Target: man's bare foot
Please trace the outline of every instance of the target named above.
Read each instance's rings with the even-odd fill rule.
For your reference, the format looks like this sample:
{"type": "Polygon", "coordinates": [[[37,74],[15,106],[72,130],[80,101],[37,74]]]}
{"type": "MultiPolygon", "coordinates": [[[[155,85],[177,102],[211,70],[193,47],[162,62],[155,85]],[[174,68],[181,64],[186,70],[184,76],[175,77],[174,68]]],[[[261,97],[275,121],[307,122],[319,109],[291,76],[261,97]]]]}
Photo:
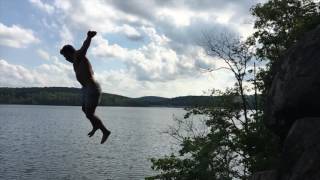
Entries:
{"type": "Polygon", "coordinates": [[[103,130],[103,135],[101,140],[101,144],[103,144],[107,139],[111,133],[109,130],[105,130],[104,132],[103,130]]]}
{"type": "Polygon", "coordinates": [[[91,129],[93,130],[89,132],[88,135],[90,137],[92,137],[95,133],[97,130],[98,129],[91,129]]]}

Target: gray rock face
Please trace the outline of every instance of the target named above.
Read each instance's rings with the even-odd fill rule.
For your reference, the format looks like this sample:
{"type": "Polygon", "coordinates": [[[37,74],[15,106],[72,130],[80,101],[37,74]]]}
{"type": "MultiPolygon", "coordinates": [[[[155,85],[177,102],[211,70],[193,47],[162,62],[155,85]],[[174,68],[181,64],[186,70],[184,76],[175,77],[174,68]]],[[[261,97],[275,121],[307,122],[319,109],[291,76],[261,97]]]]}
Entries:
{"type": "Polygon", "coordinates": [[[273,131],[281,137],[284,138],[295,120],[304,117],[320,117],[320,25],[316,29],[310,32],[293,47],[289,49],[281,63],[281,64],[274,78],[270,89],[268,93],[267,103],[265,112],[266,116],[265,124],[273,131]]]}
{"type": "Polygon", "coordinates": [[[280,164],[277,170],[257,173],[252,176],[253,180],[320,180],[320,25],[312,31],[306,34],[296,45],[289,49],[277,70],[268,94],[265,112],[265,124],[283,140],[280,164]]]}
{"type": "Polygon", "coordinates": [[[248,179],[251,180],[276,180],[278,176],[277,171],[273,170],[269,170],[271,171],[264,171],[256,173],[248,179]]]}
{"type": "Polygon", "coordinates": [[[289,132],[284,142],[282,151],[280,168],[276,170],[270,171],[266,171],[255,173],[249,180],[319,180],[320,178],[320,117],[318,118],[304,118],[296,120],[289,132]]]}
{"type": "Polygon", "coordinates": [[[284,142],[281,163],[281,180],[300,180],[304,179],[311,180],[320,180],[320,117],[318,118],[305,118],[296,120],[284,142]]]}

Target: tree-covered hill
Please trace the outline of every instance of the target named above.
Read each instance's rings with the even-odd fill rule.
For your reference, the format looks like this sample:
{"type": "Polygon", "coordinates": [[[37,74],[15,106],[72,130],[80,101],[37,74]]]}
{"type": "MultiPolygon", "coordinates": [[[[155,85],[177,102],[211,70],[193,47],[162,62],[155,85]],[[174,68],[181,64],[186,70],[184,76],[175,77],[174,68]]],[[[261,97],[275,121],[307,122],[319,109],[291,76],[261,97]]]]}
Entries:
{"type": "MultiPolygon", "coordinates": [[[[19,104],[42,105],[81,105],[81,90],[78,88],[54,87],[45,87],[41,88],[37,87],[27,88],[7,88],[3,87],[5,88],[0,88],[0,104],[19,104]]],[[[200,106],[206,106],[212,104],[214,97],[208,96],[185,96],[172,98],[168,98],[153,96],[148,96],[137,98],[133,98],[112,94],[107,93],[103,93],[102,96],[100,106],[140,106],[144,107],[149,106],[177,107],[200,106]]]]}

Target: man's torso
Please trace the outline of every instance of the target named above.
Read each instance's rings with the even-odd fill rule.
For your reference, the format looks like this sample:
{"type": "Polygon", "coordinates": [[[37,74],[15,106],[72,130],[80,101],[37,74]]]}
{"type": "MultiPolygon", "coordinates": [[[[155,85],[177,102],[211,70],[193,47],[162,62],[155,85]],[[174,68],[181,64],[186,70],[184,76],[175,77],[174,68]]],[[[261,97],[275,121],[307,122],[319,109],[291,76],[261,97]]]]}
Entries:
{"type": "Polygon", "coordinates": [[[81,85],[85,87],[91,84],[95,84],[95,82],[93,76],[93,72],[92,67],[89,61],[85,56],[81,57],[75,55],[77,59],[77,61],[73,63],[73,65],[77,80],[79,81],[81,85]]]}

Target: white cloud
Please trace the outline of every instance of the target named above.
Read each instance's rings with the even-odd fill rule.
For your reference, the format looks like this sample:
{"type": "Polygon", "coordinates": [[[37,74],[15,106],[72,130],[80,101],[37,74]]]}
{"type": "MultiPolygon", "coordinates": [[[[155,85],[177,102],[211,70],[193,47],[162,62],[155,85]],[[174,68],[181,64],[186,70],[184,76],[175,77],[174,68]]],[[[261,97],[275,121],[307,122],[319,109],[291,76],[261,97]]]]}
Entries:
{"type": "Polygon", "coordinates": [[[73,67],[60,62],[57,58],[53,58],[54,60],[52,64],[43,64],[34,68],[30,69],[20,65],[12,64],[3,59],[0,59],[0,69],[1,73],[0,80],[0,87],[20,87],[53,86],[63,86],[70,87],[79,86],[75,80],[74,73],[72,68],[73,67]]]}
{"type": "Polygon", "coordinates": [[[190,25],[191,17],[196,16],[196,14],[191,11],[183,9],[164,8],[160,9],[156,12],[156,14],[157,18],[161,21],[166,21],[176,26],[188,26],[190,25]]]}
{"type": "MultiPolygon", "coordinates": [[[[221,89],[231,85],[233,83],[231,75],[224,71],[215,72],[212,76],[209,74],[201,74],[197,77],[189,77],[163,82],[140,81],[136,79],[134,74],[128,70],[108,70],[110,71],[95,72],[95,77],[102,87],[103,92],[117,94],[132,97],[149,96],[154,95],[168,97],[173,97],[185,95],[202,95],[204,91],[214,88],[221,89]],[[225,76],[227,78],[215,78],[225,76]]],[[[56,57],[52,57],[53,63],[43,64],[34,68],[27,68],[21,65],[11,64],[7,60],[0,59],[0,70],[2,73],[0,77],[0,87],[42,87],[47,86],[80,87],[80,84],[76,80],[71,64],[64,64],[56,57]]]]}
{"type": "Polygon", "coordinates": [[[142,38],[141,34],[134,28],[133,27],[126,24],[124,25],[116,28],[115,32],[119,32],[122,33],[128,38],[132,40],[138,40],[142,38]]]}
{"type": "Polygon", "coordinates": [[[29,0],[29,2],[33,4],[33,5],[46,12],[49,14],[52,14],[54,11],[54,6],[51,5],[43,2],[40,0],[29,0]]]}
{"type": "Polygon", "coordinates": [[[2,59],[0,59],[0,69],[1,73],[0,80],[0,86],[10,86],[8,87],[17,86],[28,86],[31,84],[40,84],[41,80],[40,77],[34,76],[34,73],[26,68],[20,65],[16,65],[10,64],[6,61],[2,59]]]}
{"type": "Polygon", "coordinates": [[[60,61],[57,57],[52,57],[53,59],[53,63],[51,64],[43,64],[35,68],[34,70],[36,73],[41,75],[43,79],[43,83],[47,86],[56,86],[79,87],[80,84],[76,81],[76,77],[75,77],[73,68],[71,64],[65,64],[60,61]]]}
{"type": "Polygon", "coordinates": [[[148,24],[148,22],[139,18],[139,17],[121,11],[115,8],[109,3],[105,1],[97,0],[85,1],[87,0],[71,1],[66,1],[56,0],[54,4],[61,14],[62,21],[66,24],[68,24],[68,28],[72,28],[75,30],[87,30],[89,29],[98,31],[100,33],[118,33],[123,35],[129,39],[134,40],[139,40],[142,38],[141,34],[137,28],[131,25],[133,23],[139,23],[148,24]]]}
{"type": "Polygon", "coordinates": [[[147,34],[146,35],[150,38],[151,42],[153,42],[159,45],[163,45],[168,43],[171,40],[169,39],[164,35],[163,34],[161,35],[158,34],[155,28],[151,27],[146,27],[144,26],[141,28],[143,32],[147,34]]]}
{"type": "Polygon", "coordinates": [[[212,73],[204,73],[197,77],[188,77],[165,82],[157,81],[159,82],[141,81],[137,80],[134,76],[130,71],[122,70],[112,70],[110,71],[105,71],[100,73],[96,73],[95,77],[102,87],[103,92],[122,95],[131,97],[152,96],[174,97],[188,95],[203,95],[203,91],[211,90],[214,88],[219,89],[223,89],[233,84],[233,80],[229,73],[225,71],[219,71],[212,73]],[[225,78],[215,78],[219,76],[225,76],[225,78]]]}
{"type": "Polygon", "coordinates": [[[30,44],[39,42],[40,40],[34,36],[34,34],[32,30],[23,28],[18,25],[13,25],[10,27],[0,23],[0,44],[4,46],[7,46],[17,48],[23,48],[30,44]]]}
{"type": "Polygon", "coordinates": [[[71,7],[71,2],[66,0],[55,0],[54,2],[54,6],[58,8],[59,9],[65,10],[66,11],[70,9],[71,7]]]}
{"type": "Polygon", "coordinates": [[[66,25],[63,25],[60,31],[59,30],[59,35],[61,40],[59,44],[59,46],[61,46],[67,44],[73,44],[74,40],[74,38],[70,30],[69,29],[66,25]]]}
{"type": "Polygon", "coordinates": [[[108,58],[112,58],[114,57],[122,59],[126,59],[128,55],[128,49],[122,47],[117,44],[110,45],[107,39],[104,39],[102,36],[98,35],[92,40],[93,45],[92,50],[91,49],[93,55],[108,58]]]}
{"type": "Polygon", "coordinates": [[[144,27],[153,28],[160,32],[173,41],[174,46],[185,46],[190,44],[195,45],[194,39],[203,31],[210,31],[218,33],[223,29],[240,33],[243,36],[247,36],[248,32],[252,32],[252,26],[247,26],[242,28],[244,20],[250,16],[249,9],[255,2],[237,2],[233,3],[219,0],[213,1],[203,1],[199,2],[193,1],[180,1],[178,0],[173,2],[169,1],[161,2],[156,0],[144,1],[140,0],[130,1],[108,1],[94,0],[88,1],[84,0],[70,1],[55,0],[55,7],[61,11],[63,20],[68,27],[76,30],[93,29],[103,34],[110,33],[119,33],[132,40],[139,40],[144,39],[142,32],[144,27]]]}
{"type": "Polygon", "coordinates": [[[215,61],[206,55],[202,48],[198,47],[190,48],[189,54],[178,54],[167,45],[170,41],[167,37],[160,35],[152,28],[146,28],[145,31],[151,39],[151,42],[137,49],[130,49],[124,48],[116,44],[110,45],[108,41],[100,36],[93,40],[92,55],[103,57],[103,59],[115,58],[123,62],[126,66],[128,71],[139,81],[160,81],[164,82],[177,79],[184,77],[195,77],[199,76],[200,72],[199,68],[207,69],[215,67],[215,61]]]}
{"type": "Polygon", "coordinates": [[[41,58],[48,61],[50,59],[50,55],[45,51],[43,49],[39,49],[36,51],[40,58],[41,58]]]}

